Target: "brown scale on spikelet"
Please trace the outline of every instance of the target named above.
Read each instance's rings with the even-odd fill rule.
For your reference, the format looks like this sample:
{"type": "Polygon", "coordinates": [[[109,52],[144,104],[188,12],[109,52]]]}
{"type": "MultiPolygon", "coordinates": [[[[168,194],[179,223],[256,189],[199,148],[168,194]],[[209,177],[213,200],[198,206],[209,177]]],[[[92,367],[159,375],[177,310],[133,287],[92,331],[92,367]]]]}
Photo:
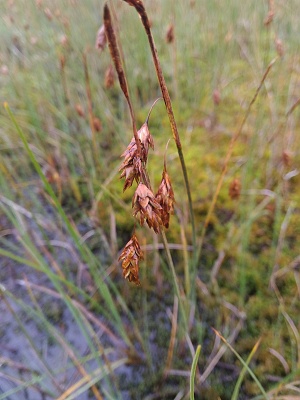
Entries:
{"type": "Polygon", "coordinates": [[[287,150],[284,150],[282,154],[282,161],[285,167],[290,167],[291,165],[292,157],[291,153],[287,150]]]}
{"type": "Polygon", "coordinates": [[[141,143],[142,151],[142,160],[146,163],[147,161],[149,149],[149,145],[153,150],[154,148],[154,142],[151,134],[150,133],[147,122],[145,122],[137,133],[141,143]]]}
{"type": "Polygon", "coordinates": [[[164,167],[162,178],[161,182],[156,195],[156,199],[161,206],[162,208],[161,213],[161,217],[164,227],[168,229],[169,225],[170,215],[174,213],[174,202],[175,204],[174,192],[172,188],[172,186],[170,178],[166,170],[166,167],[164,167]]]}
{"type": "Polygon", "coordinates": [[[149,227],[153,229],[156,233],[160,233],[160,227],[163,226],[162,217],[162,208],[155,197],[153,193],[147,186],[142,183],[140,183],[137,188],[133,197],[132,204],[134,211],[133,215],[139,219],[141,225],[143,226],[145,221],[146,221],[149,227]],[[136,216],[139,214],[139,217],[136,216]]]}
{"type": "Polygon", "coordinates": [[[53,15],[50,9],[49,8],[45,8],[44,11],[45,16],[51,21],[53,19],[53,15]]]}
{"type": "Polygon", "coordinates": [[[138,183],[140,180],[142,165],[141,159],[138,155],[136,143],[133,137],[131,141],[125,151],[121,156],[125,158],[118,171],[122,171],[120,177],[121,178],[125,177],[125,182],[123,190],[124,192],[127,188],[131,187],[134,180],[138,183]]]}
{"type": "Polygon", "coordinates": [[[135,139],[134,136],[131,140],[125,151],[121,156],[125,158],[118,171],[122,171],[120,178],[125,177],[125,182],[123,190],[124,191],[129,187],[131,187],[134,180],[138,183],[140,182],[143,166],[147,161],[149,146],[153,149],[154,147],[153,139],[149,131],[147,123],[144,123],[141,128],[137,133],[141,144],[141,154],[139,155],[135,139]]]}
{"type": "Polygon", "coordinates": [[[278,38],[276,38],[275,41],[275,46],[277,54],[282,58],[283,57],[285,52],[283,42],[278,38]]]}
{"type": "Polygon", "coordinates": [[[85,113],[83,108],[81,104],[77,103],[76,105],[75,103],[75,109],[78,115],[78,116],[83,117],[85,116],[85,113]]]}
{"type": "Polygon", "coordinates": [[[103,51],[106,45],[107,41],[105,30],[105,26],[103,24],[99,29],[97,33],[96,39],[95,48],[101,50],[99,51],[103,51]]]}
{"type": "Polygon", "coordinates": [[[240,197],[241,189],[241,183],[239,179],[237,178],[236,178],[230,183],[229,190],[229,195],[232,200],[237,199],[240,197]]]}
{"type": "Polygon", "coordinates": [[[114,70],[112,65],[110,65],[106,70],[105,72],[104,83],[105,88],[108,89],[114,86],[115,80],[114,70]]]}
{"type": "Polygon", "coordinates": [[[174,25],[172,24],[170,24],[167,29],[166,36],[166,42],[169,43],[173,43],[174,41],[174,25]]]}
{"type": "Polygon", "coordinates": [[[217,89],[216,88],[213,92],[212,96],[214,104],[217,106],[220,104],[221,100],[221,94],[219,90],[217,89]]]}
{"type": "Polygon", "coordinates": [[[93,126],[96,132],[100,132],[102,129],[102,124],[99,118],[95,117],[93,119],[93,126]]]}
{"type": "Polygon", "coordinates": [[[122,261],[123,274],[124,278],[129,280],[129,282],[133,282],[138,285],[140,285],[139,276],[139,261],[143,258],[143,254],[140,248],[138,240],[134,233],[130,240],[126,245],[123,250],[119,258],[119,261],[122,261]]]}

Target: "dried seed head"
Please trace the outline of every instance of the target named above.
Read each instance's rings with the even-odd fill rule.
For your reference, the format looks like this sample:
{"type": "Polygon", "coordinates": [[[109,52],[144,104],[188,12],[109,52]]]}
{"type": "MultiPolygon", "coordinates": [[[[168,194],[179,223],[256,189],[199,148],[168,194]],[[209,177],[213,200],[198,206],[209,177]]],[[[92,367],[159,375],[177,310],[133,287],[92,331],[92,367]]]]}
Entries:
{"type": "Polygon", "coordinates": [[[66,62],[66,61],[65,57],[62,53],[59,58],[60,64],[61,69],[64,69],[66,62]]]}
{"type": "Polygon", "coordinates": [[[67,46],[69,42],[68,38],[65,34],[61,36],[59,40],[60,40],[61,45],[65,47],[67,46]]]}
{"type": "Polygon", "coordinates": [[[280,57],[283,57],[285,52],[284,50],[284,46],[282,41],[280,39],[276,38],[275,41],[275,45],[277,53],[280,57]]]}
{"type": "Polygon", "coordinates": [[[104,85],[107,90],[113,86],[114,86],[115,79],[114,70],[112,65],[110,65],[106,70],[105,72],[104,85]]]}
{"type": "Polygon", "coordinates": [[[145,220],[149,227],[153,229],[156,233],[160,233],[160,228],[163,224],[162,219],[162,208],[156,199],[153,193],[147,186],[142,183],[140,183],[137,188],[134,195],[133,199],[132,204],[134,211],[133,215],[136,217],[139,213],[139,217],[137,217],[139,220],[141,225],[144,225],[145,220]]]}
{"type": "Polygon", "coordinates": [[[122,171],[120,178],[125,177],[125,184],[123,190],[124,192],[127,188],[131,187],[134,180],[138,183],[140,182],[142,171],[143,173],[143,166],[147,161],[149,146],[153,149],[154,147],[153,139],[149,131],[147,123],[144,123],[139,131],[137,132],[141,147],[141,154],[139,155],[135,139],[134,136],[131,140],[125,151],[120,157],[124,157],[124,160],[120,167],[119,171],[122,171]]]}
{"type": "Polygon", "coordinates": [[[173,43],[174,41],[175,36],[174,35],[174,25],[172,24],[170,24],[167,29],[166,36],[166,42],[169,43],[173,43]]]}
{"type": "Polygon", "coordinates": [[[47,19],[51,21],[53,19],[53,15],[50,9],[49,8],[45,8],[44,11],[44,13],[47,18],[47,19]]]}
{"type": "Polygon", "coordinates": [[[264,21],[264,25],[267,26],[269,26],[272,22],[274,18],[274,14],[275,15],[273,11],[272,11],[268,13],[264,21]]]}
{"type": "Polygon", "coordinates": [[[237,199],[240,197],[241,189],[241,183],[239,179],[237,178],[236,178],[230,183],[229,190],[229,195],[232,200],[237,199]]]}
{"type": "Polygon", "coordinates": [[[275,7],[274,0],[268,0],[268,13],[264,21],[265,26],[269,26],[272,22],[274,18],[275,14],[275,7]]]}
{"type": "Polygon", "coordinates": [[[174,204],[175,202],[174,193],[169,175],[168,176],[167,172],[165,167],[162,175],[162,179],[156,195],[156,199],[161,206],[162,207],[161,216],[164,227],[168,229],[169,225],[170,214],[174,214],[174,204]]]}
{"type": "Polygon", "coordinates": [[[107,41],[106,35],[105,32],[105,27],[103,24],[99,29],[97,33],[96,39],[95,48],[100,50],[103,51],[106,45],[107,41]]]}
{"type": "Polygon", "coordinates": [[[288,150],[284,150],[282,154],[282,159],[284,166],[289,167],[290,167],[292,159],[292,155],[291,154],[288,150]]]}
{"type": "Polygon", "coordinates": [[[133,137],[125,151],[121,156],[125,158],[118,171],[122,171],[120,178],[125,177],[125,182],[123,190],[124,192],[127,188],[131,187],[134,180],[138,183],[140,180],[142,164],[140,157],[138,155],[136,143],[133,137]]]}
{"type": "Polygon", "coordinates": [[[130,240],[126,245],[123,250],[119,258],[119,261],[122,261],[123,274],[124,278],[130,280],[128,281],[133,282],[138,285],[140,284],[139,277],[139,261],[143,258],[143,254],[140,248],[138,240],[134,233],[130,240]]]}
{"type": "Polygon", "coordinates": [[[221,101],[221,94],[219,90],[217,89],[216,88],[213,92],[213,96],[212,94],[214,104],[217,105],[219,105],[221,101]]]}
{"type": "Polygon", "coordinates": [[[93,120],[93,126],[96,132],[100,132],[102,129],[102,125],[100,119],[96,117],[94,117],[93,120]]]}
{"type": "Polygon", "coordinates": [[[85,115],[85,113],[82,106],[80,106],[82,105],[78,103],[75,105],[75,109],[77,113],[80,117],[84,117],[85,115]]]}
{"type": "Polygon", "coordinates": [[[148,157],[149,147],[150,146],[153,150],[154,148],[154,143],[152,135],[150,133],[147,122],[145,122],[137,133],[141,143],[142,147],[142,158],[144,162],[146,162],[148,157]]]}

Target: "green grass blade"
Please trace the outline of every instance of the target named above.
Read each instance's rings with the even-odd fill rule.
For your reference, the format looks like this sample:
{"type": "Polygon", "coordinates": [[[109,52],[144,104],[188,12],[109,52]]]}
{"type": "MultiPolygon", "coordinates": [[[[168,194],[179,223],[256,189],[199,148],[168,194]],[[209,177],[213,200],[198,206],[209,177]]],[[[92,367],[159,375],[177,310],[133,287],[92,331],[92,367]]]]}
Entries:
{"type": "Polygon", "coordinates": [[[243,359],[230,344],[218,331],[213,328],[212,328],[215,333],[228,347],[234,354],[242,364],[247,372],[248,372],[255,382],[260,390],[265,400],[269,400],[269,398],[267,394],[262,386],[260,382],[256,376],[243,359]]]}
{"type": "Polygon", "coordinates": [[[246,365],[244,365],[242,370],[236,383],[232,396],[231,400],[238,400],[238,397],[241,385],[247,371],[247,370],[246,366],[249,366],[249,364],[251,360],[256,352],[260,344],[261,340],[261,337],[255,344],[245,363],[246,365]]]}
{"type": "Polygon", "coordinates": [[[191,370],[190,379],[190,400],[195,400],[194,391],[194,385],[196,370],[197,365],[201,350],[201,345],[198,345],[196,351],[195,355],[193,359],[191,370]]]}

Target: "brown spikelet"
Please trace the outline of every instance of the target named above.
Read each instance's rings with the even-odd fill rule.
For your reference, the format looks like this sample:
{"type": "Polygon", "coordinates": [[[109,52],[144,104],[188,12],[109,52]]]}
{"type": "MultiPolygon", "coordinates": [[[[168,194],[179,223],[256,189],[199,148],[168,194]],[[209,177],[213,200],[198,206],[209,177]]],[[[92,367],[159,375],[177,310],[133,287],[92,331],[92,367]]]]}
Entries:
{"type": "Polygon", "coordinates": [[[282,41],[278,38],[276,38],[275,41],[275,46],[277,53],[281,58],[283,57],[285,52],[284,50],[284,46],[282,41]]]}
{"type": "Polygon", "coordinates": [[[106,89],[108,89],[114,86],[115,79],[114,70],[112,65],[110,65],[106,70],[105,72],[104,85],[106,89]]]}
{"type": "Polygon", "coordinates": [[[136,143],[133,137],[131,141],[124,152],[121,156],[125,158],[119,169],[121,172],[120,178],[125,178],[125,182],[123,190],[124,192],[127,188],[131,187],[134,180],[138,183],[140,181],[142,164],[141,160],[137,153],[137,148],[136,143]]]}
{"type": "Polygon", "coordinates": [[[141,156],[142,160],[146,163],[147,161],[149,149],[149,145],[153,150],[154,148],[154,143],[152,135],[150,133],[147,122],[145,122],[139,130],[138,132],[138,136],[141,143],[142,150],[142,154],[141,156]]]}
{"type": "Polygon", "coordinates": [[[291,162],[292,158],[291,154],[288,150],[284,150],[282,154],[282,161],[284,165],[284,166],[289,167],[291,166],[291,162]]]}
{"type": "Polygon", "coordinates": [[[137,188],[134,195],[132,203],[134,211],[133,215],[138,218],[141,225],[143,226],[145,221],[146,221],[149,227],[153,229],[156,233],[160,233],[160,229],[163,224],[161,216],[162,210],[161,206],[156,199],[153,193],[147,186],[142,183],[140,183],[137,188]],[[136,216],[139,214],[139,217],[136,216]]]}
{"type": "Polygon", "coordinates": [[[69,42],[68,38],[65,34],[61,36],[59,40],[61,45],[64,47],[67,47],[69,43],[69,42]]]}
{"type": "Polygon", "coordinates": [[[53,19],[53,15],[50,9],[49,8],[45,8],[44,11],[44,13],[47,18],[47,19],[51,21],[53,19]]]}
{"type": "Polygon", "coordinates": [[[134,136],[131,141],[121,156],[125,158],[118,171],[122,171],[120,178],[125,177],[125,183],[123,191],[132,186],[134,179],[138,183],[140,182],[143,171],[143,167],[146,163],[148,158],[149,146],[154,150],[154,144],[153,139],[150,133],[147,122],[145,122],[137,133],[141,148],[141,152],[139,156],[136,142],[134,136]]]}
{"type": "Polygon", "coordinates": [[[107,41],[106,35],[105,32],[105,27],[106,26],[102,25],[97,32],[95,46],[95,48],[100,50],[103,51],[106,45],[107,41]]]}
{"type": "Polygon", "coordinates": [[[241,183],[239,179],[237,178],[236,178],[230,183],[229,190],[229,195],[232,200],[238,199],[240,197],[241,189],[241,183]]]}
{"type": "Polygon", "coordinates": [[[129,282],[133,282],[137,285],[140,285],[139,276],[139,261],[143,258],[143,254],[140,247],[138,240],[135,234],[133,234],[130,240],[126,245],[123,250],[119,258],[119,261],[122,261],[123,274],[124,278],[129,280],[129,282]]]}
{"type": "Polygon", "coordinates": [[[64,55],[62,53],[59,58],[60,64],[61,69],[64,69],[66,63],[66,59],[64,55]]]}
{"type": "Polygon", "coordinates": [[[161,182],[156,195],[156,199],[161,206],[162,207],[161,216],[164,227],[168,229],[169,225],[170,215],[174,213],[174,206],[175,200],[174,193],[171,182],[170,178],[166,170],[166,168],[164,168],[161,182]]]}
{"type": "Polygon", "coordinates": [[[85,113],[82,106],[80,106],[82,105],[78,103],[75,105],[75,109],[77,113],[80,117],[84,117],[85,115],[85,113]]]}
{"type": "Polygon", "coordinates": [[[166,42],[169,43],[173,43],[174,41],[175,36],[174,33],[174,25],[172,24],[170,24],[167,29],[166,34],[166,42]]]}
{"type": "Polygon", "coordinates": [[[216,106],[220,104],[221,100],[221,94],[219,90],[217,89],[216,88],[213,92],[212,98],[213,96],[213,101],[216,106]]]}
{"type": "Polygon", "coordinates": [[[102,129],[102,125],[100,119],[96,117],[94,117],[93,120],[93,125],[94,129],[96,132],[100,132],[102,129]]]}
{"type": "Polygon", "coordinates": [[[268,9],[269,7],[268,13],[264,21],[264,25],[267,26],[269,26],[272,22],[274,18],[275,14],[274,4],[274,0],[269,0],[268,3],[268,9]]]}

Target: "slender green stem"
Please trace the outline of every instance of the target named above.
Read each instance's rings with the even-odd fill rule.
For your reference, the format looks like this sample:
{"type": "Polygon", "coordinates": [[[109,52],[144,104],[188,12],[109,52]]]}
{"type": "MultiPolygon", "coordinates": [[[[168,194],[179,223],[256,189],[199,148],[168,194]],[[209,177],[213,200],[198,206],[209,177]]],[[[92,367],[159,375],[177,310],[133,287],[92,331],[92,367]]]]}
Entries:
{"type": "Polygon", "coordinates": [[[253,348],[246,361],[240,374],[235,386],[232,396],[231,400],[238,400],[240,388],[243,380],[246,374],[247,370],[246,366],[249,366],[250,362],[255,354],[260,344],[262,338],[260,338],[256,343],[253,348]]]}
{"type": "Polygon", "coordinates": [[[191,370],[190,379],[190,400],[195,400],[194,393],[194,384],[196,372],[196,369],[197,365],[201,350],[201,345],[198,345],[196,351],[195,355],[193,359],[191,370]]]}
{"type": "Polygon", "coordinates": [[[213,328],[212,328],[215,333],[228,347],[234,354],[242,364],[245,369],[250,375],[257,385],[265,399],[266,400],[270,399],[262,386],[260,382],[256,376],[247,364],[243,359],[231,345],[220,333],[213,328]]]}

